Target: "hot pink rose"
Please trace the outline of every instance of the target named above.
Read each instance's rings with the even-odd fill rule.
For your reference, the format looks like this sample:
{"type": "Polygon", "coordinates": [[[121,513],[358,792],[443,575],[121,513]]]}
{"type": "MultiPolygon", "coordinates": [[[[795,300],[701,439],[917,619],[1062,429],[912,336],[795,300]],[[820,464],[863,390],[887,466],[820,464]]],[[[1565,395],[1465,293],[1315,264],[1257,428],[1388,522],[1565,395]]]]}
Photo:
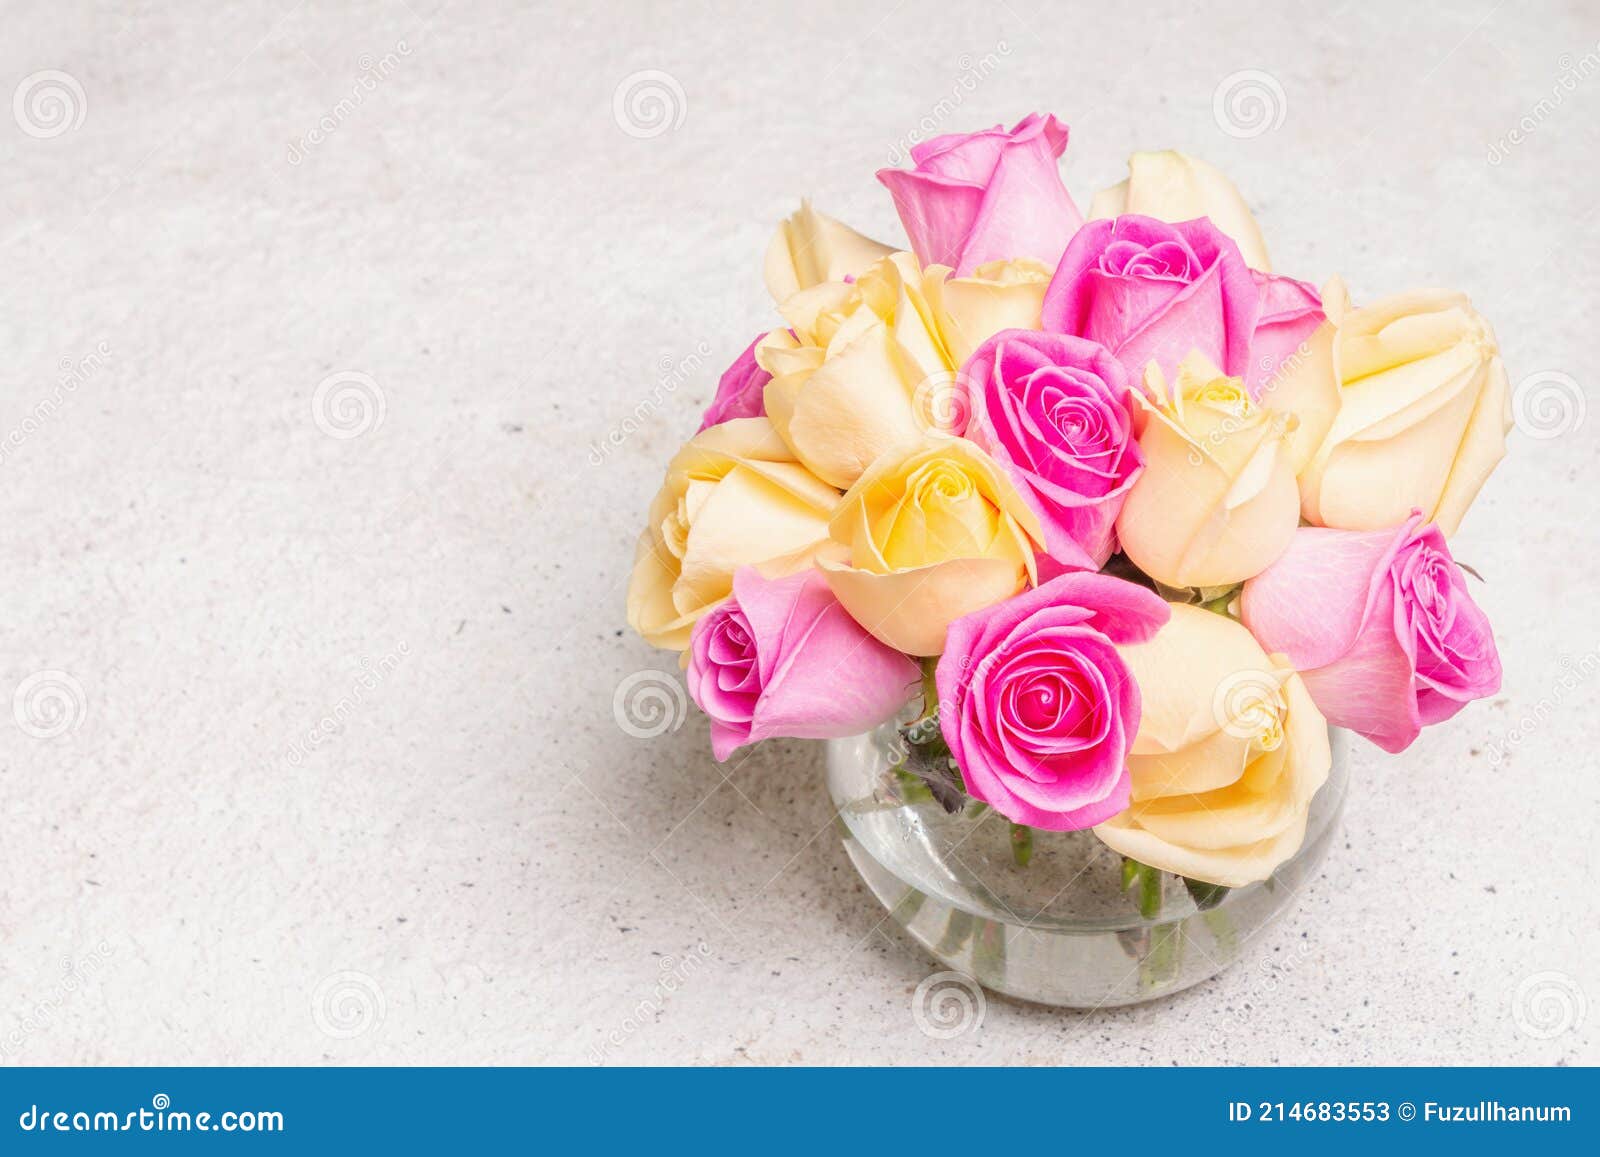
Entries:
{"type": "Polygon", "coordinates": [[[1325,320],[1320,297],[1312,286],[1294,279],[1250,270],[1259,292],[1260,315],[1253,334],[1249,368],[1245,376],[1246,387],[1252,398],[1259,401],[1265,386],[1276,374],[1285,361],[1297,356],[1311,335],[1325,320]]]}
{"type": "Polygon", "coordinates": [[[1141,719],[1139,690],[1116,646],[1148,640],[1171,616],[1165,601],[1146,588],[1107,576],[1083,572],[1066,574],[1025,593],[952,622],[937,670],[941,731],[962,773],[967,791],[1017,823],[1054,831],[1087,829],[1128,808],[1131,781],[1125,764],[1141,719]]]}
{"type": "Polygon", "coordinates": [[[1136,388],[1142,384],[1145,363],[1156,360],[1169,380],[1191,350],[1198,350],[1229,376],[1245,377],[1250,364],[1250,347],[1261,311],[1260,292],[1235,243],[1204,218],[1173,224],[1136,214],[1089,222],[1072,238],[1046,292],[1042,311],[1043,329],[1084,337],[1106,346],[1125,365],[1136,388]]]}
{"type": "Polygon", "coordinates": [[[1134,432],[1125,369],[1104,347],[1082,338],[1023,330],[1006,330],[989,339],[970,356],[958,379],[969,396],[966,436],[1003,465],[1024,497],[1040,516],[1048,554],[1066,569],[1099,570],[1114,551],[1114,524],[1125,497],[1144,465],[1134,432]]]}
{"type": "Polygon", "coordinates": [[[841,607],[818,572],[811,570],[777,580],[764,579],[753,566],[735,572],[732,596],[696,623],[690,645],[687,680],[691,696],[710,718],[713,751],[717,760],[726,760],[736,748],[770,737],[837,738],[865,732],[891,718],[905,703],[921,677],[917,663],[872,638],[841,607]]]}
{"type": "Polygon", "coordinates": [[[767,334],[761,334],[735,360],[721,376],[715,397],[704,413],[700,431],[732,419],[765,416],[763,387],[771,380],[771,375],[757,365],[754,355],[755,348],[767,334]]]}
{"type": "Polygon", "coordinates": [[[979,265],[998,260],[1031,257],[1053,267],[1083,220],[1061,181],[1058,162],[1068,142],[1068,128],[1049,115],[1029,114],[1008,132],[1000,126],[974,133],[941,135],[911,148],[913,170],[880,169],[876,177],[889,189],[920,265],[948,265],[959,278],[970,275],[979,265]]]}
{"type": "Polygon", "coordinates": [[[1281,559],[1243,586],[1241,618],[1267,652],[1282,652],[1301,674],[1311,695],[1330,723],[1357,731],[1393,754],[1411,745],[1423,727],[1452,717],[1471,700],[1494,694],[1500,687],[1501,668],[1488,619],[1472,600],[1441,532],[1417,511],[1401,526],[1367,532],[1302,527],[1281,559]]]}

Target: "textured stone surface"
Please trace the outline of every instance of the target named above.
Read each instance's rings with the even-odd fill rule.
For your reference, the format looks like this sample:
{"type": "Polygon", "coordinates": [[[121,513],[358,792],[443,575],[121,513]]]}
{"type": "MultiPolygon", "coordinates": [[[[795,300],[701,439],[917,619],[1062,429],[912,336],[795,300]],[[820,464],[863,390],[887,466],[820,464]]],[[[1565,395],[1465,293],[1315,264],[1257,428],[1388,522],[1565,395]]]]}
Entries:
{"type": "Polygon", "coordinates": [[[26,687],[33,732],[63,690],[69,728],[51,739],[0,727],[0,1050],[26,1062],[1597,1062],[1594,493],[1600,414],[1550,439],[1514,434],[1513,453],[1465,523],[1456,552],[1486,575],[1478,589],[1499,630],[1505,692],[1395,758],[1358,754],[1347,825],[1321,880],[1234,971],[1168,1002],[1114,1013],[1067,1013],[991,1000],[981,1028],[932,1040],[911,1017],[911,991],[933,969],[883,922],[829,826],[818,747],[776,742],[720,769],[699,718],[648,741],[613,719],[613,695],[627,675],[674,664],[623,631],[623,586],[643,511],[673,447],[693,430],[722,365],[774,320],[758,276],[772,224],[805,194],[874,236],[901,236],[873,175],[924,117],[939,130],[1054,110],[1073,126],[1067,179],[1082,205],[1134,149],[1177,146],[1220,163],[1257,206],[1278,269],[1312,280],[1344,272],[1358,298],[1429,283],[1466,289],[1498,328],[1513,381],[1555,370],[1595,390],[1593,303],[1597,299],[1594,155],[1600,142],[1599,14],[1576,4],[1254,5],[1200,22],[1193,4],[7,5],[0,96],[50,69],[81,85],[83,120],[55,136],[42,111],[0,108],[0,692],[26,687]],[[630,136],[614,116],[614,92],[630,74],[661,69],[682,88],[682,121],[653,138],[630,136]],[[1242,69],[1272,104],[1261,135],[1234,136],[1214,116],[1214,93],[1242,69]],[[315,418],[318,382],[349,371],[382,413],[341,408],[315,418]],[[648,403],[621,444],[591,461],[591,447],[648,403]],[[1533,128],[1492,164],[1489,155],[1522,118],[1533,128]]]}

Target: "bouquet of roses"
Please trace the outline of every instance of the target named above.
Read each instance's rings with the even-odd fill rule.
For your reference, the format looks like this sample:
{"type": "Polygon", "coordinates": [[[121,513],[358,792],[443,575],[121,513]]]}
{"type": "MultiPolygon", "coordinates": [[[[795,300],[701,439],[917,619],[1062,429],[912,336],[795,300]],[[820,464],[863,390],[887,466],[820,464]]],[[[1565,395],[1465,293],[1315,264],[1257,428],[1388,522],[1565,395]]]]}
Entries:
{"type": "Polygon", "coordinates": [[[683,652],[690,694],[709,717],[716,758],[766,737],[840,738],[881,726],[922,694],[916,769],[948,806],[979,799],[1019,825],[1059,832],[1089,828],[1129,861],[1229,888],[1265,879],[1302,844],[1310,801],[1330,769],[1329,725],[1351,729],[1392,753],[1500,684],[1494,639],[1447,542],[1501,456],[1510,421],[1507,379],[1492,331],[1460,292],[1421,289],[1354,307],[1337,277],[1320,288],[1272,272],[1258,224],[1226,176],[1178,152],[1135,154],[1127,180],[1094,196],[1085,222],[1058,174],[1069,133],[1053,116],[1030,115],[1012,128],[941,136],[912,149],[914,168],[879,171],[911,242],[909,253],[875,242],[805,205],[780,227],[765,257],[765,279],[783,322],[753,342],[724,373],[699,433],[673,457],[641,538],[628,596],[629,622],[651,644],[683,652]]]}

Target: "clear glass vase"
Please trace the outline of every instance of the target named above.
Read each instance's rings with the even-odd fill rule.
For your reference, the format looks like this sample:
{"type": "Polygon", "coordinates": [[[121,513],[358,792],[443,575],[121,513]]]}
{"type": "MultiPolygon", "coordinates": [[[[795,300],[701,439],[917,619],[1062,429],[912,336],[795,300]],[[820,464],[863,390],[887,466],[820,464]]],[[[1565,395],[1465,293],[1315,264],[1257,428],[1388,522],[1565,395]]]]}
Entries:
{"type": "Polygon", "coordinates": [[[846,848],[860,875],[899,924],[937,959],[998,993],[1050,1005],[1091,1008],[1133,1004],[1173,993],[1212,977],[1245,954],[1260,933],[1292,904],[1312,877],[1336,829],[1347,786],[1344,733],[1333,732],[1333,768],[1313,802],[1303,846],[1265,882],[1225,891],[1219,899],[1167,872],[1125,888],[1123,859],[1089,831],[1060,833],[1031,830],[1019,849],[1011,823],[992,809],[972,800],[952,815],[894,766],[904,747],[892,723],[868,734],[828,742],[828,789],[841,820],[846,848]]]}

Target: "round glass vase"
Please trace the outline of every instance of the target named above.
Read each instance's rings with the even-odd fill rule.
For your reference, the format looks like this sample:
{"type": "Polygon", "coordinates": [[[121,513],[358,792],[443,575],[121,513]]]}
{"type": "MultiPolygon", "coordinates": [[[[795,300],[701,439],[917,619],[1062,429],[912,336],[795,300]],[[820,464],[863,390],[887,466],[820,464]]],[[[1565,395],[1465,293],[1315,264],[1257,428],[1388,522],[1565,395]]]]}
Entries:
{"type": "Polygon", "coordinates": [[[904,747],[893,723],[874,732],[828,742],[827,781],[848,854],[865,882],[901,926],[939,961],[1001,994],[1048,1005],[1087,1008],[1127,1005],[1159,998],[1211,978],[1241,957],[1264,929],[1281,916],[1311,879],[1336,829],[1348,782],[1344,732],[1332,732],[1333,766],[1312,804],[1304,844],[1267,881],[1220,893],[1164,872],[1126,882],[1124,861],[1089,830],[1063,833],[1018,829],[993,809],[970,799],[952,815],[916,780],[894,766],[904,747]]]}

